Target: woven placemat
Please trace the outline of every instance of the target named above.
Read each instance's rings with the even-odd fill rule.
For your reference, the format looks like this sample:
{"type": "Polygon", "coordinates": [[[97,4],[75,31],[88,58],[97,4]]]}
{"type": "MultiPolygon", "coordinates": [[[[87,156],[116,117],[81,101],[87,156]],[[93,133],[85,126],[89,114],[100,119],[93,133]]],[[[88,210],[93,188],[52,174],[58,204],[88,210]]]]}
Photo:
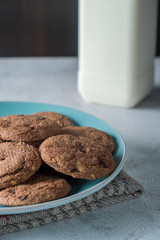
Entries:
{"type": "Polygon", "coordinates": [[[28,229],[53,222],[62,220],[67,218],[71,218],[85,213],[91,211],[113,204],[127,200],[132,199],[139,197],[143,193],[143,189],[141,185],[127,174],[125,171],[121,171],[119,175],[110,183],[105,187],[91,195],[84,198],[68,204],[58,207],[41,211],[21,214],[11,215],[0,215],[0,235],[7,233],[15,232],[24,230],[28,229]]]}

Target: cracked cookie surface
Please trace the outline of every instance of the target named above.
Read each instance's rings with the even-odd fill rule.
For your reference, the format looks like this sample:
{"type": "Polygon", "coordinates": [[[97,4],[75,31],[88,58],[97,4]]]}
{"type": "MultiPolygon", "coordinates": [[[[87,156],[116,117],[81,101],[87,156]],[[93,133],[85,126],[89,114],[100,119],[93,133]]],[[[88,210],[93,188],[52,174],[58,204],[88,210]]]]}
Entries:
{"type": "Polygon", "coordinates": [[[17,142],[19,143],[13,142],[3,142],[5,143],[0,143],[0,189],[5,188],[16,185],[25,181],[30,177],[38,170],[42,163],[42,160],[38,151],[38,149],[33,146],[23,143],[17,142]]]}
{"type": "Polygon", "coordinates": [[[60,133],[61,129],[61,128],[55,121],[40,116],[28,115],[11,115],[9,116],[1,117],[0,120],[0,138],[5,141],[17,141],[30,142],[42,140],[50,136],[56,135],[56,134],[60,133]]]}
{"type": "Polygon", "coordinates": [[[53,112],[40,112],[32,114],[35,116],[40,116],[53,120],[59,124],[62,128],[64,127],[73,126],[74,124],[71,119],[64,115],[59,113],[53,112]]]}
{"type": "Polygon", "coordinates": [[[25,182],[19,185],[5,189],[0,191],[0,204],[8,206],[19,206],[35,204],[41,203],[54,200],[61,198],[65,196],[70,192],[71,188],[70,184],[64,179],[59,177],[41,173],[37,173],[25,182]]]}
{"type": "Polygon", "coordinates": [[[91,127],[86,127],[70,126],[72,127],[67,127],[62,129],[62,134],[70,134],[70,135],[86,137],[88,139],[90,139],[95,142],[96,145],[99,144],[106,146],[110,152],[113,152],[115,149],[115,144],[113,140],[112,136],[105,132],[91,127]]]}
{"type": "Polygon", "coordinates": [[[41,144],[39,149],[41,154],[42,159],[46,162],[45,163],[53,168],[57,171],[75,178],[80,178],[85,179],[92,180],[106,176],[107,176],[114,170],[115,166],[115,162],[111,153],[107,148],[99,144],[95,145],[95,141],[89,140],[87,138],[80,136],[74,136],[69,134],[67,135],[59,135],[51,137],[47,139],[41,144]]]}

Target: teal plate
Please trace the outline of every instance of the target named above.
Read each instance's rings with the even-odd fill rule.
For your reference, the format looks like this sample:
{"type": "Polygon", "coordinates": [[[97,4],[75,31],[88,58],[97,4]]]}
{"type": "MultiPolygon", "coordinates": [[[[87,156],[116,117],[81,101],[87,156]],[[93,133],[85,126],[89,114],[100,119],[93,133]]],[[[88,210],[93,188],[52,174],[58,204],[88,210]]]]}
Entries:
{"type": "Polygon", "coordinates": [[[78,200],[87,196],[99,190],[105,186],[114,179],[124,166],[125,160],[125,145],[123,140],[119,133],[114,129],[110,125],[94,116],[88,114],[71,108],[55,105],[38,103],[26,102],[0,102],[0,117],[7,115],[16,114],[30,114],[35,112],[46,111],[53,111],[61,113],[67,116],[72,119],[75,125],[82,126],[87,126],[94,127],[101,130],[108,132],[114,139],[116,143],[116,149],[113,155],[116,163],[116,167],[114,171],[110,176],[95,180],[92,181],[76,179],[71,182],[72,189],[69,195],[61,199],[43,203],[39,204],[31,205],[16,207],[9,207],[0,205],[0,215],[7,214],[14,214],[38,211],[46,209],[52,208],[72,202],[78,200]]]}

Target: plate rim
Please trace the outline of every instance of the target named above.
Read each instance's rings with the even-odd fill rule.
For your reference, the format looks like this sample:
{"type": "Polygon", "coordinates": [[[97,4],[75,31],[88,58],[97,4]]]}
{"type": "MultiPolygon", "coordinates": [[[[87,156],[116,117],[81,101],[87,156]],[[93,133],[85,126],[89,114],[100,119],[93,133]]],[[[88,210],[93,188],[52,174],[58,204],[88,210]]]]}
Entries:
{"type": "Polygon", "coordinates": [[[59,105],[48,103],[37,102],[27,101],[0,101],[0,105],[2,103],[14,104],[19,103],[24,104],[34,104],[41,105],[39,104],[54,106],[66,109],[73,111],[79,112],[94,118],[97,120],[99,120],[105,124],[106,124],[118,134],[120,139],[123,146],[123,155],[118,166],[110,175],[100,182],[88,189],[83,191],[84,192],[74,194],[70,196],[67,196],[63,198],[47,202],[32,205],[9,207],[0,208],[0,215],[9,214],[15,214],[24,213],[35,212],[52,208],[54,208],[67,204],[74,202],[88,196],[101,189],[112,181],[119,173],[122,169],[126,161],[126,145],[124,140],[119,131],[103,120],[93,115],[80,110],[69,107],[63,106],[64,105],[59,105]]]}

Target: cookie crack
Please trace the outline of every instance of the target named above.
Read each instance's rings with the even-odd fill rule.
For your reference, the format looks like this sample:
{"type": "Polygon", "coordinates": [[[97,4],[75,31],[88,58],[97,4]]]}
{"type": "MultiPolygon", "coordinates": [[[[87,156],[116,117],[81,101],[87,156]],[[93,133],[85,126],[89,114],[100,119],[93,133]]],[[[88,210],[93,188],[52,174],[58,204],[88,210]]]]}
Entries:
{"type": "Polygon", "coordinates": [[[7,173],[1,176],[3,178],[7,176],[13,175],[24,171],[25,172],[26,163],[25,160],[22,164],[22,168],[18,169],[13,172],[9,174],[7,173]]]}

